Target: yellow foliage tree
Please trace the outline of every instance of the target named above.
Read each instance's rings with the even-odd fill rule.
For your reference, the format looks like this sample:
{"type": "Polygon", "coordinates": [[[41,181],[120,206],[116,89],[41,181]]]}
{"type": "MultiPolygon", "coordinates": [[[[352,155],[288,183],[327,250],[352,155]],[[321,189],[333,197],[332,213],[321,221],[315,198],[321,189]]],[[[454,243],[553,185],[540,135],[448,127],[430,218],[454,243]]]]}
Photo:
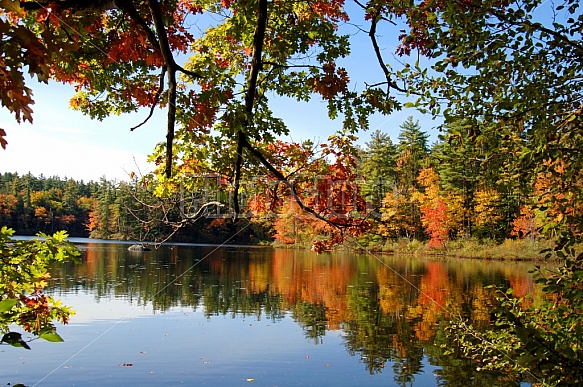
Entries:
{"type": "Polygon", "coordinates": [[[413,236],[415,229],[415,225],[410,213],[411,205],[409,198],[396,188],[393,191],[389,191],[385,196],[382,203],[381,214],[381,223],[378,228],[379,233],[384,236],[390,238],[409,237],[413,236]]]}
{"type": "Polygon", "coordinates": [[[501,207],[501,196],[498,191],[492,188],[482,188],[475,190],[473,201],[474,201],[474,211],[473,222],[474,226],[480,230],[480,235],[492,235],[497,223],[503,219],[503,215],[500,209],[501,207]]]}
{"type": "Polygon", "coordinates": [[[450,231],[450,234],[454,237],[464,236],[464,232],[466,232],[465,222],[469,219],[469,212],[464,203],[464,197],[461,195],[453,191],[449,191],[444,194],[442,199],[447,207],[447,226],[450,231]]]}

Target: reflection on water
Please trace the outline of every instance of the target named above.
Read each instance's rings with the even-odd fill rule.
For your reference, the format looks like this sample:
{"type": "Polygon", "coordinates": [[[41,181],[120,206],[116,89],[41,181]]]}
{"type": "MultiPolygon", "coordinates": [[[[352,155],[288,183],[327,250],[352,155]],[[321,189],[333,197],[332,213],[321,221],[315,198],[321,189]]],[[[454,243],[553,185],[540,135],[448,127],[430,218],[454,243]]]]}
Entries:
{"type": "MultiPolygon", "coordinates": [[[[498,384],[512,385],[512,381],[498,380],[495,376],[475,371],[475,365],[444,354],[443,347],[453,347],[444,335],[442,322],[463,315],[479,327],[489,324],[493,293],[484,287],[491,284],[513,287],[518,297],[536,291],[528,271],[532,264],[451,260],[427,260],[390,256],[381,258],[354,254],[331,254],[317,255],[304,251],[263,248],[218,248],[207,246],[165,246],[158,250],[144,253],[129,253],[126,245],[90,243],[81,245],[84,263],[55,267],[50,292],[65,300],[79,312],[72,320],[72,329],[78,324],[97,327],[109,320],[136,318],[149,323],[176,318],[176,333],[181,332],[185,337],[204,333],[210,347],[229,338],[222,350],[215,348],[217,357],[235,356],[228,366],[220,370],[183,377],[182,382],[228,383],[228,376],[237,375],[236,384],[251,379],[264,385],[341,385],[490,386],[498,384]],[[298,351],[313,351],[327,355],[321,370],[306,372],[308,356],[290,359],[298,345],[298,351]],[[239,358],[232,353],[247,337],[246,331],[255,325],[257,334],[239,358]],[[245,379],[237,373],[242,369],[257,376],[245,379]],[[296,344],[298,332],[304,336],[303,344],[296,344]],[[252,353],[257,365],[247,364],[252,353]],[[334,369],[331,364],[347,364],[334,369]],[[272,377],[268,367],[276,367],[272,377]]],[[[186,352],[179,339],[169,355],[167,345],[161,341],[155,351],[164,352],[164,360],[179,365],[186,352]]],[[[145,376],[133,375],[142,384],[150,383],[145,376]]],[[[122,382],[121,376],[112,376],[111,385],[122,382]]],[[[201,350],[211,350],[203,346],[199,335],[196,346],[201,350]]],[[[167,375],[161,380],[168,384],[172,379],[167,375]]],[[[56,345],[46,350],[61,351],[56,345]]]]}

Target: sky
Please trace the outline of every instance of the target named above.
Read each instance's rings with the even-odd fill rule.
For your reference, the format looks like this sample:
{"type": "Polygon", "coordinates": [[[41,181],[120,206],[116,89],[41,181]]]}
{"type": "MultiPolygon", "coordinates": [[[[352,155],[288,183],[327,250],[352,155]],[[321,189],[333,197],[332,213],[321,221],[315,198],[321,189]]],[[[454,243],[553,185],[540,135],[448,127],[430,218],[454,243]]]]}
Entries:
{"type": "MultiPolygon", "coordinates": [[[[42,85],[33,85],[35,102],[33,123],[18,124],[6,109],[0,109],[0,127],[6,130],[7,150],[0,149],[0,172],[16,172],[20,175],[30,172],[34,175],[66,177],[86,181],[102,179],[129,180],[129,173],[144,174],[153,170],[153,166],[147,163],[147,157],[158,143],[165,141],[166,127],[166,110],[157,109],[148,123],[132,132],[130,128],[143,121],[149,112],[144,110],[136,113],[110,117],[102,121],[92,120],[81,113],[68,108],[68,100],[74,93],[71,87],[58,84],[42,85]]],[[[340,121],[334,122],[328,120],[325,103],[318,100],[304,103],[283,100],[273,105],[273,111],[284,119],[291,128],[289,140],[298,141],[310,139],[321,143],[342,126],[340,121]]],[[[414,110],[395,113],[389,116],[380,116],[371,118],[371,130],[359,134],[362,144],[370,139],[371,132],[377,129],[388,133],[395,143],[401,126],[409,115],[415,115],[414,110]]],[[[421,128],[435,137],[436,133],[430,121],[424,121],[421,128]]]]}
{"type": "Polygon", "coordinates": [[[146,173],[152,169],[147,163],[147,156],[158,142],[163,141],[165,137],[165,112],[160,109],[150,122],[131,133],[130,128],[139,123],[148,115],[146,111],[128,115],[111,117],[101,121],[93,120],[79,112],[71,110],[68,106],[74,91],[72,87],[54,83],[48,85],[30,83],[34,92],[33,123],[18,124],[10,113],[5,109],[0,110],[0,125],[7,133],[6,139],[8,143],[6,150],[0,150],[0,172],[17,172],[21,175],[30,172],[34,175],[68,177],[83,181],[98,180],[104,176],[110,179],[127,180],[131,171],[146,173]]]}
{"type": "MultiPolygon", "coordinates": [[[[147,155],[151,153],[157,143],[165,141],[166,125],[166,110],[157,109],[148,123],[132,132],[130,128],[142,122],[149,112],[145,110],[131,114],[110,117],[102,121],[93,120],[79,112],[69,109],[69,100],[74,94],[73,86],[52,82],[47,85],[31,81],[27,84],[34,91],[33,123],[18,124],[7,109],[0,107],[0,127],[6,131],[7,150],[0,149],[0,172],[17,172],[20,176],[29,172],[35,175],[66,177],[84,181],[97,180],[104,177],[110,180],[128,180],[130,173],[144,174],[153,170],[153,166],[147,163],[147,155]]],[[[289,140],[299,141],[309,139],[319,142],[325,141],[329,136],[342,127],[341,120],[332,121],[328,119],[325,103],[316,98],[307,104],[281,99],[272,104],[272,110],[287,123],[291,130],[289,140]]],[[[345,59],[340,65],[346,67],[353,80],[351,87],[362,87],[365,79],[372,83],[383,79],[381,71],[374,58],[370,42],[364,33],[356,34],[356,28],[346,25],[348,33],[355,34],[350,58],[345,59]]],[[[389,134],[394,143],[398,140],[399,126],[411,115],[420,121],[422,129],[430,134],[430,142],[437,138],[436,124],[428,117],[422,116],[413,109],[406,109],[388,116],[372,116],[370,130],[360,134],[362,145],[370,139],[370,133],[378,129],[389,134]]],[[[397,43],[385,36],[397,36],[398,29],[393,27],[379,37],[387,61],[397,61],[392,56],[397,43]]]]}

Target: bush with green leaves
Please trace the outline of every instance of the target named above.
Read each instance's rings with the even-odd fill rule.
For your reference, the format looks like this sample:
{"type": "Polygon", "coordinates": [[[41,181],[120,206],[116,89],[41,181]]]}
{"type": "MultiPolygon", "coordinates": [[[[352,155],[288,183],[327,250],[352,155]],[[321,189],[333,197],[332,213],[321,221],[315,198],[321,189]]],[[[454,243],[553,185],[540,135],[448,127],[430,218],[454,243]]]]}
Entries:
{"type": "Polygon", "coordinates": [[[492,325],[485,331],[480,331],[467,322],[455,322],[450,324],[448,331],[458,344],[463,355],[476,361],[478,371],[497,371],[508,375],[513,373],[520,379],[528,380],[539,386],[583,386],[583,253],[576,255],[574,251],[567,249],[566,259],[560,267],[554,269],[536,268],[536,281],[541,285],[545,298],[535,303],[528,296],[524,298],[515,298],[511,289],[498,289],[500,295],[497,310],[492,319],[492,325]]]}
{"type": "Polygon", "coordinates": [[[29,332],[33,336],[54,342],[63,341],[57,333],[53,322],[57,321],[66,324],[74,311],[57,300],[44,294],[43,290],[50,276],[48,272],[49,265],[55,262],[62,262],[69,259],[75,259],[80,255],[75,246],[66,240],[67,235],[63,230],[52,235],[38,234],[39,238],[35,238],[31,240],[10,240],[15,231],[4,226],[0,230],[0,332],[1,338],[0,343],[31,349],[18,330],[29,332]]]}

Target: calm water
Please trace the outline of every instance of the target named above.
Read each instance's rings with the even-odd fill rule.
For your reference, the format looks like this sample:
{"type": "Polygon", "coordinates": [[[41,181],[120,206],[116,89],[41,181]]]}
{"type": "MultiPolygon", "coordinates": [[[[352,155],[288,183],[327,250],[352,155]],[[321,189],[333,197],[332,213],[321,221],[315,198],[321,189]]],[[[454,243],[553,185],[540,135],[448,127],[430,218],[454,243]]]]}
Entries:
{"type": "Polygon", "coordinates": [[[490,284],[513,287],[518,296],[534,292],[534,284],[528,272],[533,264],[423,259],[347,254],[313,254],[309,252],[266,248],[194,246],[165,246],[152,252],[134,253],[127,251],[127,243],[79,243],[83,256],[82,263],[55,267],[49,292],[77,310],[69,325],[56,327],[65,343],[51,343],[41,340],[30,342],[31,351],[4,345],[0,347],[0,385],[20,383],[43,386],[221,385],[302,386],[473,386],[512,385],[493,376],[474,371],[477,366],[443,354],[442,346],[452,346],[444,334],[442,321],[450,319],[452,315],[464,315],[480,326],[488,323],[493,294],[483,286],[490,284]]]}

